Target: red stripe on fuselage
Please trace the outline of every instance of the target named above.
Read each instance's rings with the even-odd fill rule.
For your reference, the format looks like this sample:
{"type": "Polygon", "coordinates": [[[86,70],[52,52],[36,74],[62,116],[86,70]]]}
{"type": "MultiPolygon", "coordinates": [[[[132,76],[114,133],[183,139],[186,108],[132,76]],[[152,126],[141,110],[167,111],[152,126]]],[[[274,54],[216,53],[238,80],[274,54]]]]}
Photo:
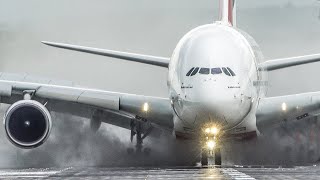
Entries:
{"type": "Polygon", "coordinates": [[[229,0],[228,7],[229,5],[228,10],[228,18],[229,22],[233,25],[233,0],[229,0]]]}

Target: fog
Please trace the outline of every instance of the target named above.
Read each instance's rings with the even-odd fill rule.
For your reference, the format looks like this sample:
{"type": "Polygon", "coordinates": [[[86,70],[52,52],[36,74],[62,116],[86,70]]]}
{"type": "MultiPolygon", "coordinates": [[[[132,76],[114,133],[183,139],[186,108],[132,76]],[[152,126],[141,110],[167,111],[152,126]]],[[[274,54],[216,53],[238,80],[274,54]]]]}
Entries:
{"type": "MultiPolygon", "coordinates": [[[[166,69],[103,57],[57,49],[43,45],[39,42],[43,40],[69,43],[102,48],[169,57],[180,38],[191,29],[203,24],[211,23],[216,19],[218,12],[218,0],[204,0],[200,2],[189,0],[163,0],[159,1],[141,0],[134,1],[126,0],[86,1],[82,0],[56,1],[40,0],[19,1],[15,0],[0,0],[0,71],[15,73],[27,73],[38,76],[72,81],[84,87],[97,88],[106,90],[163,97],[167,97],[167,88],[166,83],[167,73],[166,69]]],[[[194,157],[177,157],[176,149],[181,149],[181,144],[177,144],[169,134],[160,139],[149,138],[145,144],[153,149],[151,157],[147,158],[142,157],[134,158],[126,154],[126,147],[133,146],[128,139],[130,134],[127,130],[104,124],[97,134],[93,134],[88,131],[88,120],[59,114],[54,114],[55,119],[52,133],[48,141],[42,146],[34,150],[20,150],[16,148],[7,141],[1,127],[0,167],[69,166],[75,165],[84,166],[93,166],[108,165],[112,166],[135,165],[178,165],[188,161],[192,162],[198,156],[196,151],[194,157]]],[[[314,0],[271,0],[267,1],[239,0],[238,5],[238,27],[252,35],[261,47],[266,59],[320,53],[320,29],[319,12],[320,4],[314,0]]],[[[277,164],[282,163],[313,163],[320,157],[317,153],[319,141],[314,140],[310,143],[311,130],[319,137],[319,124],[315,119],[297,124],[289,125],[285,131],[283,127],[270,131],[270,136],[263,136],[261,140],[247,143],[258,143],[255,156],[250,157],[245,154],[252,154],[252,146],[241,146],[241,151],[232,151],[227,163],[250,163],[261,164],[266,163],[277,164]],[[263,158],[271,153],[273,158],[263,158]],[[265,147],[273,147],[268,152],[265,147]],[[297,141],[296,136],[302,137],[297,141]],[[309,151],[315,152],[311,156],[309,151]]],[[[276,71],[269,74],[269,87],[268,96],[274,96],[314,91],[320,91],[320,83],[317,83],[317,75],[320,64],[317,63],[276,71]]]]}

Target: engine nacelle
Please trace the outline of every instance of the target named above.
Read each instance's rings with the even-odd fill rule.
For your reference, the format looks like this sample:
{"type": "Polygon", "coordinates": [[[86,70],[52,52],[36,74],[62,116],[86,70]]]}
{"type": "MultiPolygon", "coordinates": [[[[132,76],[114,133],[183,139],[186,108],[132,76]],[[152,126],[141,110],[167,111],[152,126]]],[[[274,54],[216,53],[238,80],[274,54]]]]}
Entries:
{"type": "Polygon", "coordinates": [[[21,100],[11,105],[5,114],[4,119],[4,123],[5,129],[7,136],[12,143],[17,146],[21,148],[34,148],[39,146],[45,142],[49,136],[52,127],[51,116],[49,112],[45,106],[38,102],[33,100],[21,100]]]}

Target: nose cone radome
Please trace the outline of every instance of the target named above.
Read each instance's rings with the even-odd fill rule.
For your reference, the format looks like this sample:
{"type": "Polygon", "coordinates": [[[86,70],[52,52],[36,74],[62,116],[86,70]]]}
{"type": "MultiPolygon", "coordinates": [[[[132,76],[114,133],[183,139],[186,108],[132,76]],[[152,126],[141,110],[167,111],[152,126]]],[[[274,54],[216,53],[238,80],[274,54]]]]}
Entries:
{"type": "Polygon", "coordinates": [[[251,99],[241,94],[237,95],[223,91],[218,94],[212,94],[209,96],[205,96],[203,92],[201,97],[199,97],[199,101],[197,117],[198,117],[197,122],[203,124],[208,122],[218,124],[224,127],[229,128],[233,127],[240,123],[245,117],[251,109],[251,99]]]}

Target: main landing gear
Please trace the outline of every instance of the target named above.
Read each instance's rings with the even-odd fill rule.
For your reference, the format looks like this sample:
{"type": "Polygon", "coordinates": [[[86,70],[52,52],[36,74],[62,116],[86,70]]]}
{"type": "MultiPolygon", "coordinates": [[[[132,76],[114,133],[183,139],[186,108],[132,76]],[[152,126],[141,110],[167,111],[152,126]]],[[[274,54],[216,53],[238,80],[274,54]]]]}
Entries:
{"type": "Polygon", "coordinates": [[[217,165],[221,166],[222,165],[221,150],[219,140],[219,134],[218,136],[219,131],[217,128],[213,127],[214,128],[206,128],[205,131],[202,142],[202,147],[203,147],[201,151],[201,165],[204,166],[208,166],[209,164],[209,159],[213,159],[214,157],[214,164],[211,165],[217,165]]]}
{"type": "Polygon", "coordinates": [[[143,131],[144,129],[143,124],[140,122],[133,120],[132,119],[130,124],[131,130],[131,134],[130,139],[132,143],[134,136],[136,136],[136,143],[135,148],[128,148],[127,150],[128,154],[133,154],[134,152],[138,154],[143,153],[146,155],[150,155],[151,151],[151,149],[149,148],[143,148],[143,140],[150,134],[152,130],[152,126],[148,127],[145,131],[143,131]]]}

